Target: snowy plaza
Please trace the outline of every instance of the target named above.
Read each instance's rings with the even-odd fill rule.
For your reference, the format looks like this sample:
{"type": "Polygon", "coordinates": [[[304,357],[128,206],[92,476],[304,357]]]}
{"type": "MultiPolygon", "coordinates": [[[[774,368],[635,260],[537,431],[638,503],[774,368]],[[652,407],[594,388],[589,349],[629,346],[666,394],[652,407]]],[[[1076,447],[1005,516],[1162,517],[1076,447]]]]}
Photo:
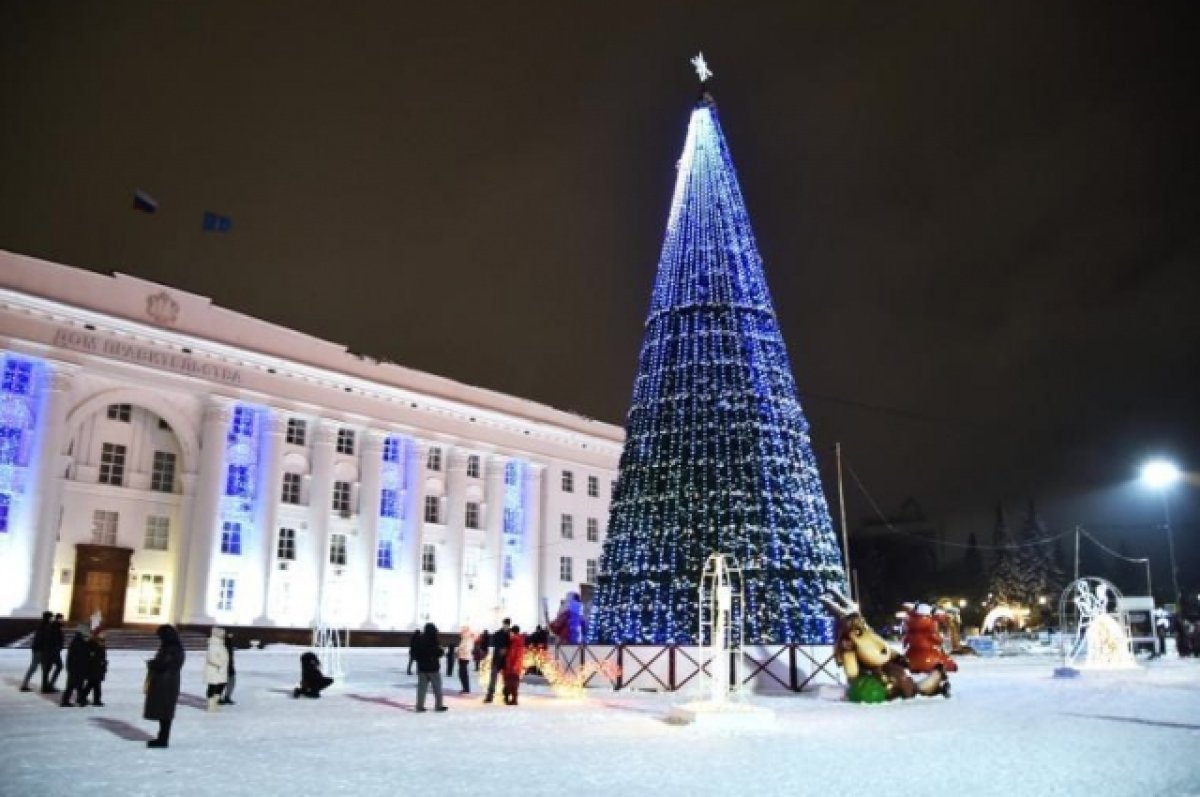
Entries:
{"type": "Polygon", "coordinates": [[[478,692],[466,698],[447,688],[449,712],[414,714],[415,677],[406,675],[407,651],[392,649],[351,649],[346,656],[347,677],[318,700],[292,699],[301,648],[277,646],[238,653],[236,704],[211,714],[203,709],[200,652],[189,652],[171,745],[166,751],[146,749],[156,724],[141,719],[143,662],[150,652],[112,650],[103,707],[60,708],[56,696],[17,691],[28,651],[0,650],[5,689],[0,690],[0,794],[12,795],[136,795],[409,794],[466,795],[501,788],[505,777],[523,794],[626,794],[825,795],[843,790],[956,795],[1200,795],[1200,660],[1171,658],[1147,662],[1134,671],[1054,679],[1054,657],[962,658],[949,701],[936,696],[869,707],[843,702],[838,688],[800,695],[750,697],[751,702],[776,710],[775,727],[734,733],[668,725],[664,716],[686,695],[590,689],[582,700],[556,698],[544,686],[524,685],[519,706],[484,705],[478,692]]]}

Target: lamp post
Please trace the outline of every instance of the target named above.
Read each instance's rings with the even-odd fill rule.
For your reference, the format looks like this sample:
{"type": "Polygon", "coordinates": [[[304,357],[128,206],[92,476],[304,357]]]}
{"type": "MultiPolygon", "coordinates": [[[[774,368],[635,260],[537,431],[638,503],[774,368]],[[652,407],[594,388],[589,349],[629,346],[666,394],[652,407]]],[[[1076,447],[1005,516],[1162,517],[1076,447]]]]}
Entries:
{"type": "Polygon", "coordinates": [[[1178,580],[1178,574],[1175,556],[1167,490],[1180,479],[1180,471],[1173,462],[1163,459],[1155,459],[1147,462],[1141,470],[1141,480],[1149,487],[1158,490],[1163,505],[1164,526],[1167,538],[1172,579],[1173,597],[1177,613],[1181,608],[1181,596],[1178,580]]]}

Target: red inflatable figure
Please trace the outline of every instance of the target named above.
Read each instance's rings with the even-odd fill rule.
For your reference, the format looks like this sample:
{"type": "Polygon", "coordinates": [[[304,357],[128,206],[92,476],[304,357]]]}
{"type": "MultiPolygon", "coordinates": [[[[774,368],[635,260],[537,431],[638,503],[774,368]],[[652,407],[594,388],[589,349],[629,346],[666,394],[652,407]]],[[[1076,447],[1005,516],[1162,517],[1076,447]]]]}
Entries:
{"type": "Polygon", "coordinates": [[[926,673],[934,671],[941,664],[947,672],[957,672],[957,664],[942,648],[942,637],[937,626],[946,619],[944,613],[926,604],[903,604],[907,612],[904,620],[902,640],[909,669],[912,673],[926,673]]]}

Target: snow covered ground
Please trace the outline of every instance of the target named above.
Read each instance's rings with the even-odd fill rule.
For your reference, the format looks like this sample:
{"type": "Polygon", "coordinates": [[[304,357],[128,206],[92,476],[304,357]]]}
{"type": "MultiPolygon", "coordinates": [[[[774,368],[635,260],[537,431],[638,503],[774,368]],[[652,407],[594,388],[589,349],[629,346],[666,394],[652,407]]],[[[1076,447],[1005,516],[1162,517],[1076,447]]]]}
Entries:
{"type": "Polygon", "coordinates": [[[415,678],[404,675],[405,651],[381,649],[351,650],[347,656],[348,679],[318,700],[291,699],[298,672],[298,648],[277,647],[237,653],[237,704],[214,714],[202,710],[201,653],[188,653],[181,703],[168,751],[145,748],[157,724],[140,720],[145,653],[113,651],[102,708],[60,708],[54,696],[17,691],[29,653],[0,649],[0,795],[263,795],[356,794],[480,795],[502,791],[525,795],[675,794],[714,795],[1083,795],[1200,795],[1200,659],[1151,661],[1141,671],[1064,680],[1051,678],[1054,660],[1043,657],[961,659],[951,699],[929,698],[877,706],[858,706],[816,696],[756,696],[752,702],[777,710],[774,729],[734,733],[665,724],[668,706],[687,698],[675,695],[590,690],[586,700],[559,700],[542,687],[524,685],[521,706],[483,705],[479,694],[448,697],[449,712],[414,714],[415,678]]]}

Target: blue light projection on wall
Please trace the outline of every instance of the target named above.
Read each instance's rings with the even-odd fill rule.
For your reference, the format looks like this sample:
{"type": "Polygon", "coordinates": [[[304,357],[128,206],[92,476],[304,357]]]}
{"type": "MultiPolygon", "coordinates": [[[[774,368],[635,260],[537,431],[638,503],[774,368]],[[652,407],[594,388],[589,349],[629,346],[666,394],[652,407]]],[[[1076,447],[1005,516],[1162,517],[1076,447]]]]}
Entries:
{"type": "Polygon", "coordinates": [[[832,623],[818,598],[832,586],[844,587],[841,561],[804,416],[737,177],[712,99],[706,93],[692,112],[654,285],[599,574],[589,635],[592,641],[611,643],[697,642],[697,588],[704,560],[717,551],[735,556],[744,570],[746,640],[753,643],[829,643],[832,623]]]}
{"type": "Polygon", "coordinates": [[[376,565],[378,569],[391,570],[395,568],[395,551],[403,538],[403,529],[405,493],[405,466],[410,450],[411,442],[401,437],[392,435],[386,438],[383,445],[380,481],[380,506],[377,530],[378,540],[376,555],[376,565]]]}
{"type": "Polygon", "coordinates": [[[36,447],[38,440],[38,422],[41,412],[45,365],[41,360],[6,352],[0,358],[0,534],[11,533],[25,507],[26,493],[36,477],[29,472],[32,463],[36,462],[36,447]]]}
{"type": "Polygon", "coordinates": [[[505,464],[505,482],[503,512],[502,543],[502,589],[508,589],[514,579],[515,561],[521,554],[523,541],[524,515],[524,508],[522,488],[526,464],[520,460],[513,459],[505,464]]]}
{"type": "Polygon", "coordinates": [[[254,538],[257,530],[257,514],[263,468],[267,459],[264,451],[265,437],[262,433],[268,419],[268,410],[260,405],[238,404],[234,408],[226,438],[225,455],[226,476],[219,514],[222,532],[221,553],[229,555],[240,556],[247,538],[254,538]]]}

